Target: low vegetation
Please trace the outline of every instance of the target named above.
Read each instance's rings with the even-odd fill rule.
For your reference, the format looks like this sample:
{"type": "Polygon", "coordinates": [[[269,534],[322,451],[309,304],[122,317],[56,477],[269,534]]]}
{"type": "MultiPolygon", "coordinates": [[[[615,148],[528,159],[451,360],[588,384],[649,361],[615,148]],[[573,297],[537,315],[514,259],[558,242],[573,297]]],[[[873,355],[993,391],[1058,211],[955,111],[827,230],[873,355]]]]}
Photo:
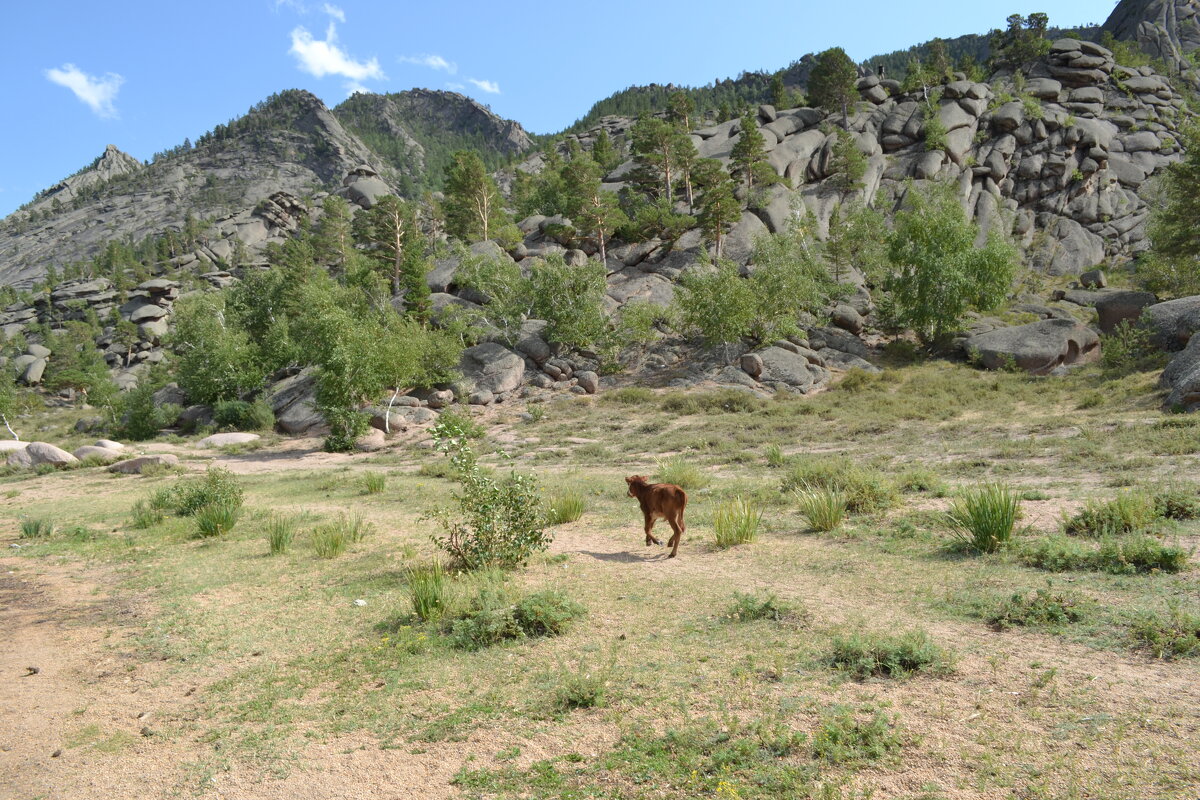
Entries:
{"type": "Polygon", "coordinates": [[[832,667],[858,680],[874,677],[905,678],[918,673],[936,676],[947,675],[953,671],[953,656],[933,641],[925,631],[914,630],[897,636],[867,633],[834,638],[828,660],[832,667]]]}
{"type": "Polygon", "coordinates": [[[966,490],[959,499],[955,501],[947,515],[952,535],[959,544],[976,552],[985,554],[996,552],[1012,542],[1016,532],[1016,523],[1020,515],[1020,502],[1016,493],[1007,486],[994,484],[966,490]]]}

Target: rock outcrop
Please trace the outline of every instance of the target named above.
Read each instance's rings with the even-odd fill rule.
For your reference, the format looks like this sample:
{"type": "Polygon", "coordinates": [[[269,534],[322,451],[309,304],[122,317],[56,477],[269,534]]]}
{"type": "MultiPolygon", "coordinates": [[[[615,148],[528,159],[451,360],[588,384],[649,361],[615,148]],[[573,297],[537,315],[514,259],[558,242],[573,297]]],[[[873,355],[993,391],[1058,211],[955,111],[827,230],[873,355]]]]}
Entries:
{"type": "Polygon", "coordinates": [[[970,337],[965,345],[968,352],[977,355],[982,365],[989,369],[1002,369],[1013,366],[1034,374],[1045,374],[1058,367],[1086,363],[1098,359],[1100,352],[1098,335],[1088,327],[1070,320],[1050,319],[1034,323],[1000,329],[970,337]]]}

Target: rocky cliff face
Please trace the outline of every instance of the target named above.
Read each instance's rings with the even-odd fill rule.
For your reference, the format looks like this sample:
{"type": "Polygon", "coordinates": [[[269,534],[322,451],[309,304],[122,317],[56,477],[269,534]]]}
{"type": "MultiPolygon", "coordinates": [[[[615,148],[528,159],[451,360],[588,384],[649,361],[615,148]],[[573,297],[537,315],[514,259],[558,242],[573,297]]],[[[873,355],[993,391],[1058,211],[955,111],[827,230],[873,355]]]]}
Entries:
{"type": "Polygon", "coordinates": [[[1194,0],[1121,0],[1102,27],[1118,39],[1136,42],[1151,55],[1162,60],[1194,86],[1200,84],[1200,78],[1187,55],[1200,48],[1200,5],[1194,0]]]}

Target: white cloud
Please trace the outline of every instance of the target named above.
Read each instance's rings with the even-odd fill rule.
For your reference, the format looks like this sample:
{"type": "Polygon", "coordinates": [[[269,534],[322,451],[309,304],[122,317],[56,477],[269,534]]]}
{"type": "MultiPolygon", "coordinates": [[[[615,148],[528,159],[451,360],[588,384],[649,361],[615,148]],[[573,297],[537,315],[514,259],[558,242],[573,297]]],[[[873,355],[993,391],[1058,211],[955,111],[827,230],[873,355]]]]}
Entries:
{"type": "Polygon", "coordinates": [[[446,85],[450,90],[455,91],[462,91],[466,89],[466,87],[464,84],[455,82],[448,82],[446,85]]]}
{"type": "Polygon", "coordinates": [[[339,21],[344,23],[346,19],[344,10],[337,6],[326,2],[323,6],[323,11],[331,17],[336,19],[339,21]]]}
{"type": "Polygon", "coordinates": [[[70,89],[76,97],[87,105],[101,118],[117,118],[118,114],[113,103],[124,80],[121,75],[114,73],[107,73],[101,78],[87,74],[70,62],[59,68],[45,70],[45,76],[52,82],[70,89]]]}
{"type": "Polygon", "coordinates": [[[457,73],[457,65],[453,62],[449,62],[440,55],[426,54],[427,55],[409,56],[399,56],[398,61],[405,63],[413,64],[447,72],[448,74],[453,75],[457,73]]]}
{"type": "Polygon", "coordinates": [[[327,30],[325,40],[317,40],[303,25],[296,28],[291,32],[292,45],[289,52],[296,56],[300,69],[319,78],[329,75],[338,75],[356,81],[371,79],[381,79],[385,76],[376,58],[365,62],[355,61],[337,45],[335,25],[331,22],[327,30]]]}
{"type": "Polygon", "coordinates": [[[373,93],[371,89],[355,81],[350,81],[345,84],[348,97],[360,93],[365,94],[369,94],[373,93]]]}
{"type": "Polygon", "coordinates": [[[499,94],[501,91],[497,83],[493,81],[468,78],[468,82],[472,84],[482,91],[488,93],[499,94]]]}

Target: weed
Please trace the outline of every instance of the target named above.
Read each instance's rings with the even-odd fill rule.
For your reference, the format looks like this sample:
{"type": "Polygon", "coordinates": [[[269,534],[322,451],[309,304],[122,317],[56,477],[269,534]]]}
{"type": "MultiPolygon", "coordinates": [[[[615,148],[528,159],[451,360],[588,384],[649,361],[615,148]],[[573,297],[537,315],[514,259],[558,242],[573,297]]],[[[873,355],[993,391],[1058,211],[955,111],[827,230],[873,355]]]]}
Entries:
{"type": "Polygon", "coordinates": [[[832,763],[850,763],[877,760],[897,752],[903,745],[896,720],[879,711],[866,720],[861,719],[850,709],[836,709],[822,717],[812,741],[812,753],[814,758],[832,763]]]}
{"type": "Polygon", "coordinates": [[[750,392],[736,389],[722,389],[708,392],[674,392],[664,396],[661,405],[662,409],[670,413],[682,415],[753,412],[761,410],[765,403],[750,392]]]}
{"type": "Polygon", "coordinates": [[[345,532],[346,537],[349,543],[358,543],[374,532],[374,526],[357,514],[353,513],[346,515],[341,515],[338,520],[338,524],[342,526],[345,532]]]}
{"type": "Polygon", "coordinates": [[[610,670],[596,667],[581,659],[575,667],[560,665],[555,680],[552,703],[555,710],[561,712],[567,712],[571,710],[602,707],[606,704],[609,683],[611,679],[610,670]]]}
{"type": "Polygon", "coordinates": [[[568,490],[554,494],[548,505],[546,511],[546,521],[548,525],[556,525],[574,522],[582,516],[585,508],[585,502],[582,493],[577,490],[568,490]]]}
{"type": "Polygon", "coordinates": [[[240,506],[227,502],[215,502],[198,509],[193,515],[196,522],[196,535],[201,538],[211,538],[225,535],[235,526],[240,514],[240,506]]]}
{"type": "Polygon", "coordinates": [[[501,587],[483,587],[476,596],[465,613],[451,624],[452,643],[460,649],[477,650],[505,641],[533,637],[558,635],[566,630],[570,623],[585,612],[582,606],[555,590],[546,590],[513,601],[509,593],[501,587]]]}
{"type": "Polygon", "coordinates": [[[1164,544],[1152,536],[1141,535],[1121,538],[1110,538],[1103,540],[1096,556],[1096,568],[1100,571],[1116,574],[1129,574],[1158,571],[1174,573],[1183,570],[1188,560],[1188,555],[1182,548],[1164,544]]]}
{"type": "Polygon", "coordinates": [[[150,528],[159,524],[163,521],[164,515],[160,509],[154,507],[145,500],[138,500],[131,509],[131,526],[136,529],[142,530],[150,528]]]}
{"type": "Polygon", "coordinates": [[[386,486],[387,480],[386,474],[377,472],[368,472],[363,475],[363,483],[365,493],[370,495],[379,494],[383,492],[386,486]]]}
{"type": "Polygon", "coordinates": [[[294,518],[272,513],[265,524],[270,555],[283,555],[291,546],[295,533],[296,522],[294,518]]]}
{"type": "Polygon", "coordinates": [[[1109,536],[1117,536],[1146,529],[1152,525],[1158,517],[1153,497],[1142,491],[1125,492],[1106,502],[1092,500],[1074,516],[1064,520],[1063,527],[1066,534],[1098,538],[1109,536]]]}
{"type": "Polygon", "coordinates": [[[585,612],[584,607],[557,590],[545,590],[522,597],[515,605],[514,612],[518,623],[525,634],[532,637],[558,635],[566,631],[572,621],[582,616],[585,612]]]}
{"type": "Polygon", "coordinates": [[[646,404],[655,400],[655,393],[648,388],[642,387],[623,387],[601,394],[601,403],[628,406],[646,404]]]}
{"type": "Polygon", "coordinates": [[[953,671],[953,656],[938,645],[923,630],[913,630],[897,636],[866,633],[856,633],[846,637],[836,637],[833,641],[828,663],[833,667],[850,675],[858,680],[874,677],[904,678],[918,672],[934,675],[946,675],[953,671]]]}
{"type": "Polygon", "coordinates": [[[762,518],[762,511],[758,504],[749,502],[740,496],[719,504],[713,512],[713,524],[716,546],[723,549],[754,541],[762,518]]]}
{"type": "Polygon", "coordinates": [[[686,490],[702,489],[710,485],[711,481],[710,477],[704,473],[698,465],[689,461],[682,455],[677,455],[668,458],[656,460],[656,468],[654,476],[658,482],[677,485],[686,490]]]}
{"type": "Polygon", "coordinates": [[[1173,604],[1165,615],[1149,612],[1139,615],[1133,622],[1130,632],[1135,646],[1148,651],[1156,658],[1165,659],[1200,656],[1200,616],[1184,612],[1173,604]]]}
{"type": "Polygon", "coordinates": [[[56,525],[52,520],[41,518],[27,518],[21,520],[19,525],[20,531],[19,538],[24,539],[44,538],[52,535],[55,531],[56,525]]]}
{"type": "Polygon", "coordinates": [[[732,600],[725,613],[725,617],[734,622],[747,622],[761,620],[781,621],[807,616],[792,604],[780,601],[774,593],[760,594],[750,594],[735,591],[732,600]]]}
{"type": "Polygon", "coordinates": [[[948,490],[946,483],[934,470],[923,466],[914,466],[904,471],[900,476],[898,483],[899,490],[906,493],[927,493],[935,497],[944,497],[948,490]]]}
{"type": "Polygon", "coordinates": [[[873,513],[885,510],[895,503],[897,495],[895,485],[877,473],[854,464],[846,457],[824,458],[809,456],[794,461],[786,472],[782,487],[785,492],[797,489],[808,491],[826,489],[839,493],[845,498],[847,510],[856,513],[873,513]]]}
{"type": "Polygon", "coordinates": [[[952,535],[961,544],[980,553],[993,553],[1012,542],[1015,532],[1015,526],[1020,513],[1020,502],[1016,493],[1006,486],[999,484],[990,484],[965,491],[947,513],[952,535]]]}
{"type": "Polygon", "coordinates": [[[841,525],[847,511],[848,501],[845,495],[834,489],[827,487],[796,492],[800,512],[807,520],[811,528],[818,531],[827,532],[835,530],[841,525]]]}
{"type": "Polygon", "coordinates": [[[483,437],[485,430],[480,424],[473,421],[470,417],[453,410],[448,410],[441,413],[436,424],[429,430],[435,439],[477,439],[483,437]]]}
{"type": "Polygon", "coordinates": [[[986,622],[995,629],[1001,631],[1015,627],[1058,626],[1080,622],[1089,616],[1094,609],[1094,602],[1071,591],[1058,592],[1040,588],[1030,593],[1018,592],[1000,603],[986,618],[986,622]]]}
{"type": "Polygon", "coordinates": [[[776,443],[771,443],[766,447],[765,459],[767,466],[773,468],[779,468],[785,465],[786,458],[780,445],[776,443]]]}
{"type": "Polygon", "coordinates": [[[442,562],[436,559],[427,566],[411,567],[406,572],[406,589],[414,612],[419,619],[426,622],[439,620],[447,610],[449,605],[449,583],[442,562]]]}
{"type": "Polygon", "coordinates": [[[1200,498],[1194,486],[1168,485],[1155,490],[1152,495],[1155,516],[1162,519],[1181,520],[1190,520],[1200,517],[1200,498]]]}

